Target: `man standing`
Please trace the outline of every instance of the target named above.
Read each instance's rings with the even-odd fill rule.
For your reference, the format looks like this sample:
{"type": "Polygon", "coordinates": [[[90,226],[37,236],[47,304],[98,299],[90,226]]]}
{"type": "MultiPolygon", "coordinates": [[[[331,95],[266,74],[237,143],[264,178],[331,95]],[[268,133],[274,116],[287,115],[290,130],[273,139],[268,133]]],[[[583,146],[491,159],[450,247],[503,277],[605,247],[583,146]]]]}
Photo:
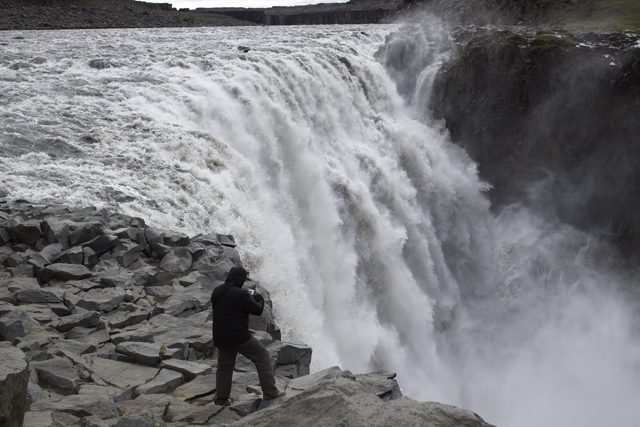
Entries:
{"type": "Polygon", "coordinates": [[[264,305],[264,299],[256,289],[252,295],[249,290],[241,289],[249,274],[243,267],[232,267],[228,274],[225,283],[215,288],[211,296],[213,315],[213,341],[218,351],[218,365],[216,373],[216,383],[217,395],[215,400],[216,404],[228,406],[231,402],[229,398],[232,386],[232,377],[238,352],[246,357],[256,365],[263,394],[263,399],[268,400],[284,396],[286,393],[277,389],[269,352],[265,348],[253,335],[249,330],[249,314],[259,316],[263,313],[264,305]]]}

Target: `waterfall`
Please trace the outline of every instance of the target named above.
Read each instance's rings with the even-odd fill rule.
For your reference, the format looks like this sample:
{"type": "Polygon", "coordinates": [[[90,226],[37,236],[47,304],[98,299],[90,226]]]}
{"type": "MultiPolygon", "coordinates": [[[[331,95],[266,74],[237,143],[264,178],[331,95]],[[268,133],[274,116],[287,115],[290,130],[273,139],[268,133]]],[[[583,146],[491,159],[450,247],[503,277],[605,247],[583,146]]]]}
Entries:
{"type": "Polygon", "coordinates": [[[0,64],[1,127],[0,190],[11,199],[60,200],[79,205],[95,204],[144,217],[157,226],[180,229],[188,233],[219,232],[234,234],[249,272],[271,291],[277,318],[286,340],[302,341],[314,347],[313,370],[338,365],[357,373],[381,369],[397,372],[404,393],[418,400],[437,400],[470,407],[491,422],[517,426],[573,424],[574,418],[596,427],[606,414],[611,425],[627,425],[637,415],[632,400],[638,386],[638,344],[629,331],[631,314],[617,292],[602,293],[602,280],[618,283],[618,276],[598,264],[603,247],[588,236],[515,207],[494,218],[484,193],[489,187],[478,179],[476,167],[463,150],[450,143],[442,124],[415,119],[426,107],[418,97],[407,104],[401,95],[427,90],[448,50],[440,49],[414,69],[422,78],[403,89],[394,74],[373,56],[396,26],[369,26],[14,32],[0,34],[7,50],[0,64]],[[90,59],[106,58],[114,67],[98,70],[88,66],[90,59]],[[620,386],[625,395],[615,397],[617,412],[604,409],[620,386]],[[559,415],[562,399],[569,399],[567,412],[559,415]]]}

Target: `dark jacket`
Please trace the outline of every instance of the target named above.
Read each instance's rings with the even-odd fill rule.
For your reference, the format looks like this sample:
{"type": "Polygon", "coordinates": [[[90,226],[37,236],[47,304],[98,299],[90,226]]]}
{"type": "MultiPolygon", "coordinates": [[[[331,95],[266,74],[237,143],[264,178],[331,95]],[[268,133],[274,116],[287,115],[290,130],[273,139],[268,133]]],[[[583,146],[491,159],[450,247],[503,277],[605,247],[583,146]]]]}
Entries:
{"type": "Polygon", "coordinates": [[[215,288],[211,296],[213,315],[213,337],[214,345],[219,348],[236,347],[249,341],[252,335],[248,328],[249,314],[259,316],[263,313],[264,305],[264,298],[259,294],[251,295],[242,288],[249,272],[240,267],[234,267],[230,271],[224,284],[215,288]]]}

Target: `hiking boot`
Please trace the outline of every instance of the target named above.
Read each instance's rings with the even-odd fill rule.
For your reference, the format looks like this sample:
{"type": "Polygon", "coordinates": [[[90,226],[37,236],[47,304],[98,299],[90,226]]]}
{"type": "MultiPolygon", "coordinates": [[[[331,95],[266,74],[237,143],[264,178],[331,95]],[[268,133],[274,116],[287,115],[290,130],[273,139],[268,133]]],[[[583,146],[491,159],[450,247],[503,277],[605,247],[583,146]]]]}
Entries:
{"type": "Polygon", "coordinates": [[[232,402],[231,403],[231,399],[214,399],[214,403],[217,405],[222,406],[230,406],[232,402]]]}
{"type": "Polygon", "coordinates": [[[263,400],[271,400],[277,398],[284,397],[286,394],[287,393],[283,390],[279,390],[276,396],[271,396],[265,395],[263,396],[263,400]]]}

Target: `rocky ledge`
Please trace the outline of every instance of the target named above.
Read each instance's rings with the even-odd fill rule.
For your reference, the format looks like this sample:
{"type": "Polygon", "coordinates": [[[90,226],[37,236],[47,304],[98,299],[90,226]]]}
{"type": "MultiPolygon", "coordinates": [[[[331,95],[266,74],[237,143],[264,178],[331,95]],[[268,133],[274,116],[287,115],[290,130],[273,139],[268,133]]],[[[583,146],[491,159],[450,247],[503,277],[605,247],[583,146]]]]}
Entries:
{"type": "Polygon", "coordinates": [[[143,219],[91,207],[78,209],[55,205],[41,205],[0,199],[0,416],[0,424],[9,427],[73,426],[92,427],[221,425],[248,426],[285,425],[326,425],[381,426],[393,423],[410,426],[457,426],[490,427],[479,416],[469,411],[433,402],[419,403],[403,396],[392,372],[383,372],[355,375],[336,367],[309,375],[312,349],[304,344],[280,341],[280,332],[274,318],[268,290],[261,284],[248,281],[245,286],[257,285],[267,302],[262,316],[250,318],[250,325],[271,354],[278,387],[287,391],[287,397],[263,402],[255,365],[239,356],[232,393],[233,403],[227,407],[214,405],[216,359],[211,334],[210,294],[224,279],[231,266],[243,266],[232,236],[220,234],[188,236],[183,233],[146,226],[143,219]]]}

